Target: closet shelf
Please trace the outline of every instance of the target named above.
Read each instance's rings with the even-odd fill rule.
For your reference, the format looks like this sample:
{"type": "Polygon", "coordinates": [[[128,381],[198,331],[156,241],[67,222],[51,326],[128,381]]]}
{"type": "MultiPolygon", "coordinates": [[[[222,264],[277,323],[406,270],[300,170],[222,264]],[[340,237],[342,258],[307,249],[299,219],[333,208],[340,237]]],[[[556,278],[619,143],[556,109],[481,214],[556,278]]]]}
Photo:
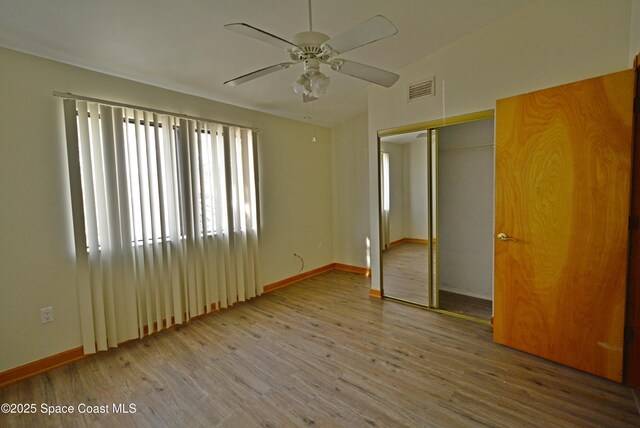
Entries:
{"type": "Polygon", "coordinates": [[[456,152],[474,150],[488,149],[489,148],[493,149],[495,145],[491,144],[485,144],[487,145],[482,145],[463,147],[447,149],[439,150],[439,154],[452,152],[456,152]]]}

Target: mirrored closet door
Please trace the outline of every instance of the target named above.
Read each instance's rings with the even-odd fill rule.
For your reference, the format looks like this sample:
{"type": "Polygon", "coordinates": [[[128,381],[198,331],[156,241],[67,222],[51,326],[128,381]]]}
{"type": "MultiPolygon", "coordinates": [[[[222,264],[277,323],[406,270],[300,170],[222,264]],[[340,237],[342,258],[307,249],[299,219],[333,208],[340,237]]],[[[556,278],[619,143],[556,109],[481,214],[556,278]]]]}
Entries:
{"type": "Polygon", "coordinates": [[[493,117],[486,118],[444,126],[440,124],[408,132],[388,133],[380,137],[380,224],[383,295],[388,298],[455,315],[488,322],[492,314],[493,191],[494,149],[493,117]]]}
{"type": "Polygon", "coordinates": [[[436,134],[435,129],[415,132],[395,135],[382,138],[380,142],[381,238],[384,292],[386,296],[404,301],[429,307],[433,306],[433,295],[429,286],[433,281],[429,278],[435,273],[431,262],[433,253],[430,238],[432,231],[430,224],[433,189],[430,185],[432,141],[436,134]]]}

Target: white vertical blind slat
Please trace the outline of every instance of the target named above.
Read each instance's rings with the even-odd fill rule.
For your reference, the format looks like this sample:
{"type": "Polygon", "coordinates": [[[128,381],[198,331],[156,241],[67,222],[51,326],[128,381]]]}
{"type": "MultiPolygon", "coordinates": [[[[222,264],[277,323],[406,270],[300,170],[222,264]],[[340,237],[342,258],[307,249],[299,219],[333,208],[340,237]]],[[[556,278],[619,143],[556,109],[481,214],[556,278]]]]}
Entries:
{"type": "Polygon", "coordinates": [[[198,156],[198,168],[200,213],[201,223],[199,236],[202,238],[199,241],[199,248],[201,263],[202,278],[204,286],[202,287],[204,307],[204,312],[209,312],[210,308],[210,289],[209,285],[211,281],[209,273],[210,260],[209,253],[208,221],[207,220],[208,213],[207,202],[208,190],[205,172],[205,152],[207,148],[207,141],[209,137],[207,123],[198,122],[197,140],[198,156]]]}
{"type": "Polygon", "coordinates": [[[255,268],[252,255],[252,244],[254,237],[252,199],[251,184],[252,184],[249,165],[250,159],[250,151],[249,136],[247,130],[240,130],[240,135],[242,174],[242,183],[240,190],[243,194],[244,203],[242,206],[242,210],[244,217],[244,236],[242,260],[244,261],[245,271],[244,281],[245,285],[245,293],[247,298],[252,298],[256,296],[255,273],[255,268]]]}
{"type": "Polygon", "coordinates": [[[153,309],[153,315],[149,317],[149,331],[153,330],[152,319],[156,327],[161,330],[162,322],[162,318],[161,287],[157,286],[162,283],[161,270],[161,249],[157,242],[160,235],[159,224],[160,223],[159,216],[158,189],[157,182],[155,143],[155,128],[157,124],[152,123],[153,114],[145,111],[143,115],[144,121],[144,129],[146,145],[146,168],[147,174],[150,220],[151,229],[149,240],[153,278],[150,290],[152,294],[152,298],[151,305],[153,309]]]}
{"type": "Polygon", "coordinates": [[[136,115],[135,111],[131,109],[125,109],[125,115],[128,120],[127,126],[126,139],[128,158],[128,167],[129,187],[131,199],[130,204],[134,211],[131,216],[132,239],[133,249],[134,274],[135,282],[134,289],[136,297],[138,337],[142,337],[144,333],[144,315],[146,312],[145,291],[142,285],[146,280],[144,256],[144,247],[137,245],[145,240],[142,231],[142,227],[137,227],[143,223],[140,205],[143,201],[140,197],[136,198],[135,195],[140,195],[140,186],[141,186],[138,163],[139,159],[137,148],[137,137],[135,125],[136,115]]]}
{"type": "Polygon", "coordinates": [[[150,331],[149,321],[153,318],[153,286],[155,278],[154,274],[153,255],[151,247],[152,240],[151,227],[151,214],[149,204],[146,202],[150,201],[147,165],[146,135],[143,122],[145,117],[142,112],[133,110],[133,130],[135,137],[137,152],[137,165],[139,189],[140,211],[140,228],[141,240],[138,244],[141,246],[137,250],[140,254],[140,264],[142,275],[140,283],[138,285],[141,291],[143,301],[139,335],[143,337],[145,326],[150,331]]]}
{"type": "MultiPolygon", "coordinates": [[[[159,288],[161,296],[162,308],[162,316],[160,321],[170,319],[172,315],[171,306],[171,277],[169,273],[171,264],[167,225],[166,201],[167,191],[164,179],[166,175],[166,163],[164,159],[164,153],[163,146],[166,140],[167,142],[165,129],[167,128],[166,117],[160,118],[157,114],[153,114],[153,118],[155,125],[155,139],[156,167],[156,177],[158,202],[160,225],[160,258],[162,261],[160,268],[161,271],[159,288]]],[[[160,329],[162,325],[158,324],[160,329]]]]}
{"type": "Polygon", "coordinates": [[[172,311],[175,323],[183,323],[183,305],[182,292],[185,282],[184,271],[181,267],[180,262],[184,259],[183,242],[180,231],[180,210],[178,206],[179,197],[178,184],[179,173],[176,156],[176,131],[177,123],[171,116],[168,121],[167,131],[169,135],[169,139],[165,140],[165,152],[167,163],[167,170],[169,175],[165,177],[167,192],[167,202],[169,215],[168,219],[169,223],[169,235],[171,254],[171,262],[170,266],[171,272],[171,287],[173,306],[172,311]]]}
{"type": "MultiPolygon", "coordinates": [[[[130,215],[131,211],[130,202],[125,134],[126,124],[123,108],[112,108],[113,115],[115,160],[117,175],[119,222],[117,229],[119,236],[118,243],[119,247],[118,274],[114,279],[113,288],[117,307],[124,308],[116,317],[117,337],[127,337],[132,338],[136,336],[137,307],[136,303],[134,258],[132,244],[131,220],[130,215]]],[[[116,345],[119,339],[115,339],[116,345]]]]}
{"type": "MultiPolygon", "coordinates": [[[[228,252],[229,243],[228,238],[227,203],[226,194],[226,180],[224,164],[224,143],[222,133],[224,129],[220,126],[216,126],[216,133],[215,138],[212,143],[214,144],[212,152],[213,163],[216,172],[215,176],[217,179],[213,184],[214,192],[216,235],[215,245],[216,251],[215,258],[215,264],[217,272],[217,297],[220,307],[225,308],[228,306],[228,295],[226,286],[228,275],[227,266],[225,263],[225,256],[228,252]]],[[[214,176],[212,173],[212,181],[214,176]]]]}
{"type": "Polygon", "coordinates": [[[193,121],[194,131],[191,135],[192,139],[190,146],[191,181],[192,187],[191,193],[193,197],[193,214],[194,234],[195,268],[198,284],[196,296],[197,301],[198,313],[199,314],[205,311],[205,272],[203,268],[205,262],[203,254],[203,250],[204,234],[202,228],[202,216],[203,216],[201,200],[200,175],[201,141],[202,135],[200,122],[193,121]]]}
{"type": "Polygon", "coordinates": [[[94,175],[89,133],[87,103],[82,101],[78,103],[78,130],[80,150],[82,175],[86,178],[83,180],[84,208],[84,213],[85,223],[87,230],[87,243],[89,254],[96,254],[99,248],[98,235],[98,229],[95,208],[95,195],[92,177],[94,175]]]}
{"type": "Polygon", "coordinates": [[[196,258],[195,246],[194,244],[195,238],[195,223],[194,225],[195,212],[191,166],[191,151],[192,139],[191,137],[194,133],[193,121],[182,119],[180,121],[180,130],[181,164],[183,183],[182,189],[183,195],[183,203],[185,232],[186,254],[187,284],[186,297],[189,310],[186,314],[198,315],[197,289],[196,258]]]}
{"type": "Polygon", "coordinates": [[[235,229],[235,217],[233,211],[237,206],[233,184],[233,175],[235,171],[232,150],[232,135],[229,127],[223,127],[224,160],[225,168],[225,198],[227,202],[226,213],[227,228],[226,240],[225,262],[227,273],[227,305],[231,305],[238,301],[236,267],[236,260],[235,253],[236,249],[235,242],[236,238],[235,229]]]}
{"type": "Polygon", "coordinates": [[[217,290],[219,282],[217,276],[217,242],[219,234],[217,230],[215,219],[215,193],[213,176],[218,172],[214,160],[213,153],[215,149],[216,139],[216,127],[204,122],[206,133],[206,138],[203,143],[202,178],[202,184],[204,191],[205,202],[204,207],[206,210],[204,219],[206,223],[207,238],[205,240],[205,250],[207,261],[206,267],[208,280],[207,283],[207,302],[214,302],[218,307],[218,294],[217,290]]]}
{"type": "Polygon", "coordinates": [[[106,257],[109,267],[104,271],[105,275],[103,290],[107,343],[107,347],[117,346],[117,331],[115,307],[115,299],[113,285],[122,280],[121,267],[119,263],[121,259],[121,247],[119,225],[121,224],[118,205],[118,192],[117,173],[112,108],[102,105],[98,108],[100,112],[100,132],[102,140],[104,178],[106,193],[107,233],[104,241],[108,242],[109,253],[106,257]]]}
{"type": "Polygon", "coordinates": [[[63,100],[63,106],[65,117],[65,130],[67,137],[67,152],[74,231],[74,243],[77,269],[76,274],[80,310],[81,330],[83,345],[83,353],[96,353],[95,329],[93,317],[94,313],[94,307],[91,292],[91,282],[88,255],[84,248],[87,241],[84,215],[83,211],[84,201],[82,187],[82,173],[80,163],[80,156],[78,128],[76,117],[76,102],[72,100],[63,100]]]}
{"type": "MultiPolygon", "coordinates": [[[[97,223],[98,227],[99,247],[99,254],[108,254],[110,250],[108,235],[108,228],[106,200],[107,194],[104,176],[104,168],[101,133],[100,129],[99,108],[97,104],[92,103],[88,105],[91,134],[91,143],[94,162],[94,174],[92,178],[94,185],[97,223]]],[[[104,285],[110,265],[109,257],[99,257],[102,268],[98,273],[96,264],[92,265],[91,291],[94,308],[93,312],[94,318],[95,344],[98,350],[107,350],[107,327],[105,321],[104,285]]],[[[86,175],[84,179],[92,179],[86,175]]]]}
{"type": "Polygon", "coordinates": [[[255,144],[255,132],[253,131],[248,134],[248,163],[246,166],[249,171],[249,182],[252,218],[251,233],[251,253],[250,258],[252,261],[254,280],[256,295],[261,295],[263,292],[263,287],[260,276],[259,261],[259,249],[258,245],[259,235],[259,210],[257,164],[257,147],[255,144]]]}
{"type": "Polygon", "coordinates": [[[246,267],[242,262],[244,254],[246,254],[246,228],[244,212],[245,208],[242,168],[242,137],[239,128],[232,128],[231,144],[232,148],[231,155],[233,193],[235,206],[234,213],[235,218],[234,223],[235,228],[234,235],[236,264],[237,286],[238,299],[244,302],[246,295],[245,285],[246,267]]]}

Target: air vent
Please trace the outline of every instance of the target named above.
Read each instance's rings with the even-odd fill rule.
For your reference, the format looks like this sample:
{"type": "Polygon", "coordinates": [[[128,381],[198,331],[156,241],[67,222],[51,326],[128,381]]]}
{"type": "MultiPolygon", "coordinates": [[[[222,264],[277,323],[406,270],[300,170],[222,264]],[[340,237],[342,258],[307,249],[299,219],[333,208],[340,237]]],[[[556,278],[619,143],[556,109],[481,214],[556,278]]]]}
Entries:
{"type": "Polygon", "coordinates": [[[424,97],[431,96],[435,96],[435,76],[430,78],[409,84],[407,92],[407,101],[412,101],[424,97]]]}

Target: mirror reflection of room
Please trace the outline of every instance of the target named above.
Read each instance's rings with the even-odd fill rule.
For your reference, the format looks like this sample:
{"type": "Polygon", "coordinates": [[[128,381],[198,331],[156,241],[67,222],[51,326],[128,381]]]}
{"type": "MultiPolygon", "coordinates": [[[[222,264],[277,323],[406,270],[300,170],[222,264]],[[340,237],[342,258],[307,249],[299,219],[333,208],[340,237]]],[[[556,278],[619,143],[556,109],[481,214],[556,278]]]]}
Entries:
{"type": "Polygon", "coordinates": [[[381,235],[383,239],[383,280],[385,295],[419,304],[428,305],[428,241],[429,237],[428,222],[428,170],[427,165],[428,135],[426,131],[385,137],[381,143],[381,184],[383,205],[381,235]]]}

